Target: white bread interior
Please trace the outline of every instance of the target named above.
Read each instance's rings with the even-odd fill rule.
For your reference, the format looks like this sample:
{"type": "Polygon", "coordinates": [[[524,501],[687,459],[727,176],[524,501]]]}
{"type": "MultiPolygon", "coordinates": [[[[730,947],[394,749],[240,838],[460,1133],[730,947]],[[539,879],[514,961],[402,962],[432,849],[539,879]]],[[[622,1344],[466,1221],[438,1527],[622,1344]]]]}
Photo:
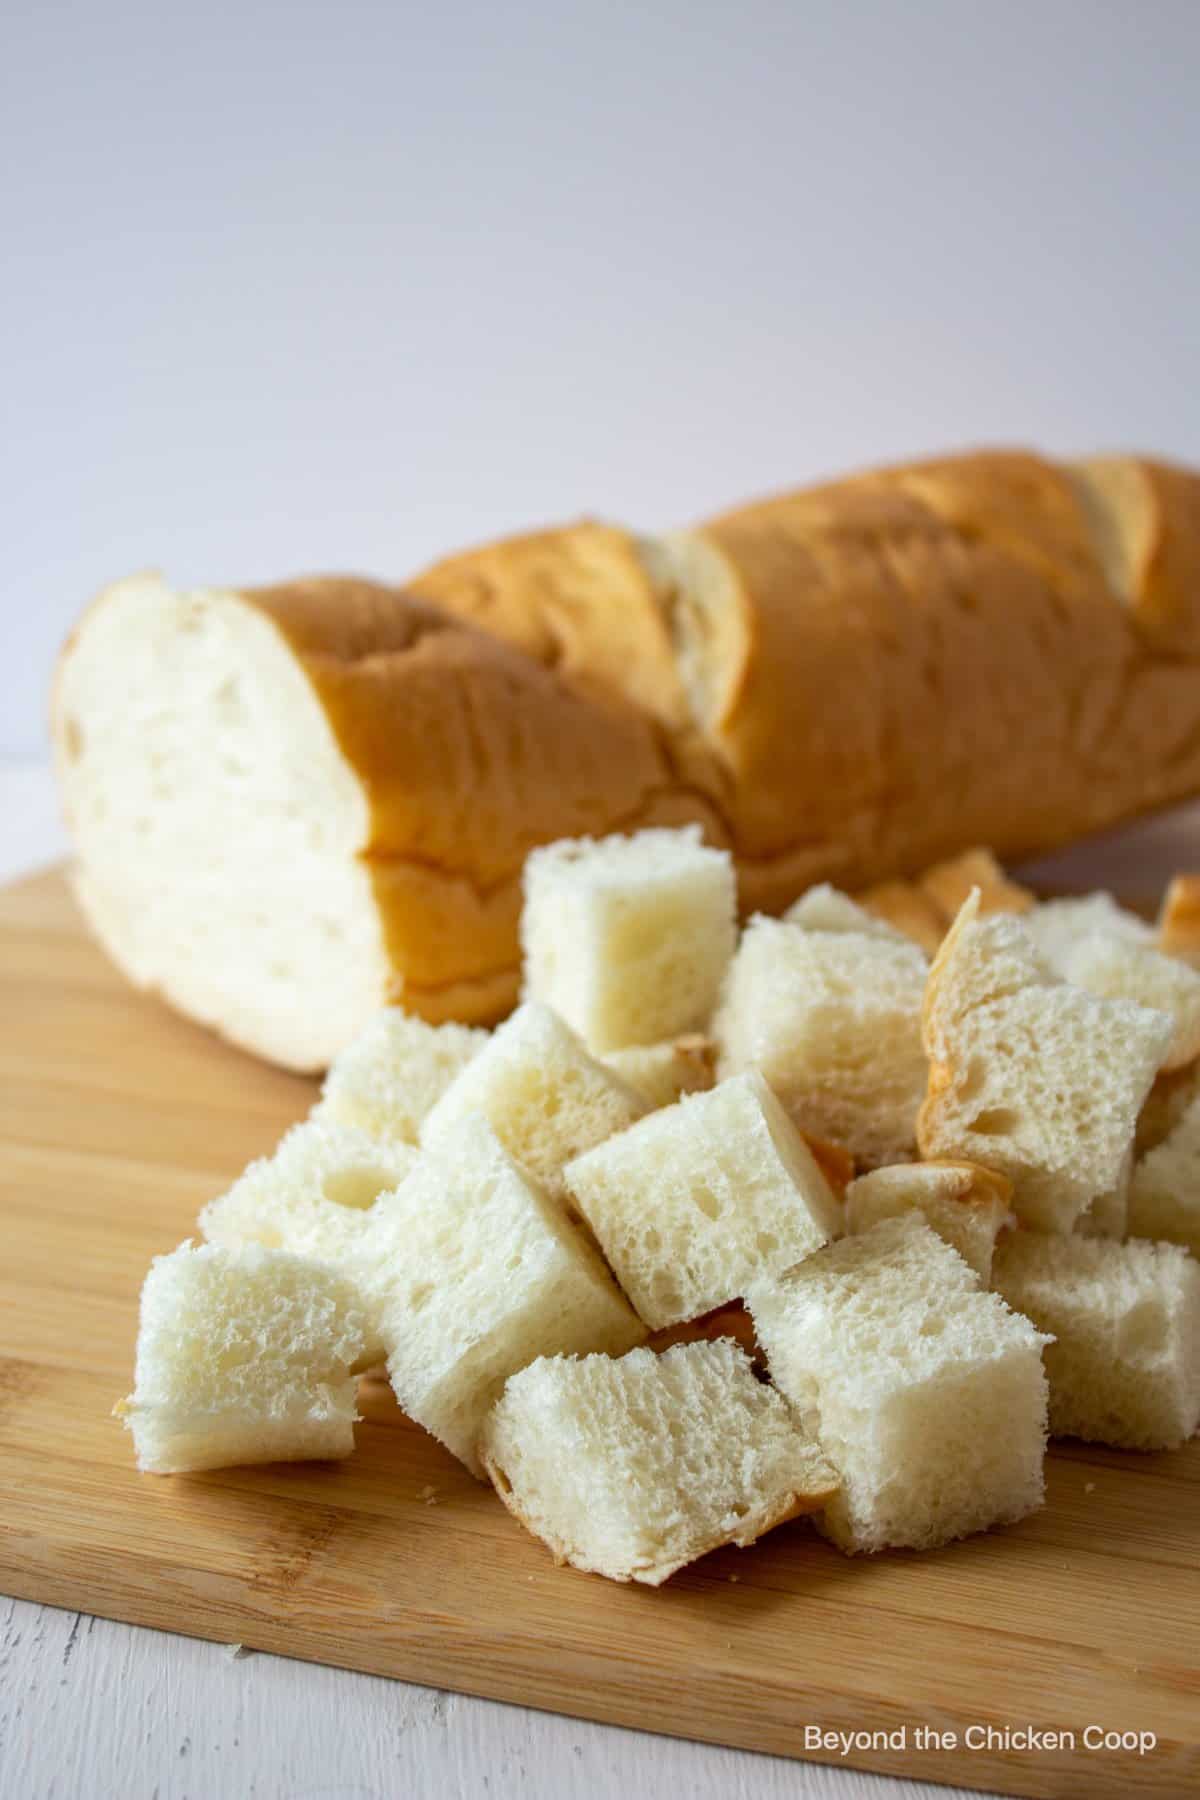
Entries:
{"type": "Polygon", "coordinates": [[[1144,943],[1097,930],[1077,939],[1063,957],[1060,971],[1066,980],[1102,997],[1127,999],[1170,1015],[1174,1023],[1174,1034],[1162,1066],[1165,1071],[1183,1068],[1200,1056],[1200,972],[1144,943]]]}
{"type": "Polygon", "coordinates": [[[685,1094],[709,1089],[714,1085],[717,1053],[715,1040],[701,1033],[692,1033],[664,1043],[632,1046],[606,1053],[601,1059],[621,1080],[638,1092],[649,1107],[656,1108],[672,1104],[685,1094]]]}
{"type": "Polygon", "coordinates": [[[844,1146],[867,1168],[906,1159],[916,1152],[916,1112],[926,1088],[926,1063],[920,1036],[920,1011],[928,965],[916,944],[872,931],[814,929],[758,916],[745,929],[730,969],[714,1029],[722,1050],[718,1072],[724,1077],[753,1067],[760,1070],[800,1129],[844,1146]]]}
{"type": "Polygon", "coordinates": [[[982,1283],[988,1286],[994,1249],[1000,1231],[1015,1222],[1010,1209],[1012,1186],[1004,1177],[970,1163],[909,1163],[882,1168],[863,1175],[848,1185],[845,1198],[847,1232],[858,1236],[882,1220],[916,1210],[928,1224],[978,1274],[982,1283]]]}
{"type": "Polygon", "coordinates": [[[367,1213],[381,1194],[397,1186],[415,1164],[418,1151],[405,1143],[377,1139],[360,1130],[311,1117],[287,1131],[274,1152],[251,1163],[226,1193],[206,1204],[197,1221],[206,1240],[232,1247],[255,1243],[337,1263],[356,1251],[367,1213]]]}
{"type": "Polygon", "coordinates": [[[841,1232],[841,1209],[810,1150],[763,1079],[751,1071],[653,1113],[569,1163],[564,1172],[567,1188],[640,1316],[656,1330],[695,1317],[740,1298],[755,1275],[789,1266],[841,1232]]]}
{"type": "Polygon", "coordinates": [[[1074,949],[1082,940],[1097,935],[1135,945],[1152,945],[1155,936],[1149,925],[1136,914],[1120,906],[1108,892],[1098,891],[1083,896],[1062,898],[1039,903],[1022,915],[1022,922],[1043,959],[1056,974],[1066,977],[1068,961],[1074,949]]]}
{"type": "Polygon", "coordinates": [[[705,1027],[713,1010],[736,940],[737,897],[735,872],[728,852],[704,845],[698,826],[676,831],[653,830],[599,840],[566,840],[532,850],[525,863],[521,930],[525,997],[551,1006],[595,1053],[657,1042],[705,1027]]]}
{"type": "Polygon", "coordinates": [[[919,1116],[918,1136],[923,1157],[977,1162],[1005,1174],[1013,1183],[1013,1210],[1027,1223],[1044,1230],[1070,1231],[1094,1200],[1119,1186],[1140,1109],[1170,1047],[1174,1030],[1170,1017],[1125,1000],[1104,1000],[1057,979],[1039,954],[1022,920],[1004,913],[979,918],[976,895],[965,903],[930,970],[923,1014],[923,1039],[930,1061],[929,1090],[919,1116]]]}
{"type": "Polygon", "coordinates": [[[487,1042],[487,1030],[450,1023],[434,1025],[395,1006],[382,1009],[335,1058],[326,1076],[314,1117],[369,1132],[372,1136],[417,1144],[424,1119],[456,1076],[487,1042]]]}
{"type": "Polygon", "coordinates": [[[852,932],[902,942],[907,941],[907,934],[886,919],[870,911],[856,900],[828,883],[821,883],[809,889],[782,914],[784,921],[811,931],[852,932]]]}
{"type": "Polygon", "coordinates": [[[1200,1257],[1200,1097],[1193,1097],[1162,1140],[1135,1162],[1128,1198],[1128,1230],[1132,1236],[1154,1240],[1167,1240],[1187,1247],[1195,1256],[1200,1257]]]}
{"type": "Polygon", "coordinates": [[[1050,1429],[1055,1436],[1071,1436],[1123,1448],[1149,1450],[1175,1447],[1191,1436],[1200,1422],[1200,1267],[1181,1246],[1136,1240],[1121,1244],[1099,1238],[1055,1237],[1018,1231],[1000,1245],[994,1263],[994,1282],[1004,1298],[1050,1336],[1044,1355],[1050,1390],[1050,1429]]]}
{"type": "Polygon", "coordinates": [[[373,1209],[361,1248],[360,1281],[386,1352],[389,1379],[401,1406],[479,1476],[477,1443],[483,1419],[509,1376],[540,1355],[594,1351],[619,1354],[643,1341],[647,1333],[593,1248],[525,1169],[517,1166],[486,1122],[476,1114],[420,1157],[408,1177],[373,1209]]]}
{"type": "Polygon", "coordinates": [[[563,1562],[619,1580],[658,1586],[678,1569],[722,1544],[748,1545],[778,1523],[825,1503],[837,1487],[837,1477],[775,1391],[757,1380],[745,1354],[730,1338],[676,1345],[660,1355],[639,1348],[618,1359],[599,1356],[541,1359],[512,1377],[484,1426],[483,1461],[506,1506],[563,1562]]]}
{"type": "Polygon", "coordinates": [[[640,1118],[648,1109],[641,1095],[592,1055],[560,1017],[540,1002],[530,1000],[517,1009],[463,1068],[425,1118],[421,1132],[422,1144],[433,1149],[453,1142],[471,1114],[486,1118],[507,1150],[553,1194],[562,1195],[562,1168],[567,1161],[640,1118]]]}
{"type": "Polygon", "coordinates": [[[1042,1503],[1047,1401],[1039,1332],[980,1286],[978,1275],[912,1211],[826,1247],[785,1275],[757,1283],[746,1298],[773,1378],[820,1442],[843,1485],[817,1522],[848,1553],[893,1547],[929,1548],[1024,1516],[1042,1503]]]}
{"type": "Polygon", "coordinates": [[[214,590],[176,591],[152,573],[118,583],[86,617],[60,670],[55,710],[64,723],[57,739],[60,785],[76,850],[75,887],[84,911],[108,952],[131,979],[248,1048],[292,1069],[323,1068],[387,999],[389,966],[369,874],[360,857],[370,834],[366,799],[310,683],[274,622],[235,593],[214,590]]]}
{"type": "Polygon", "coordinates": [[[356,1286],[323,1264],[255,1245],[241,1250],[184,1243],[173,1253],[155,1259],[143,1285],[133,1393],[116,1410],[133,1435],[139,1469],[160,1474],[203,1470],[239,1464],[346,1457],[352,1451],[356,1407],[355,1370],[362,1366],[369,1330],[362,1300],[356,1286]]]}

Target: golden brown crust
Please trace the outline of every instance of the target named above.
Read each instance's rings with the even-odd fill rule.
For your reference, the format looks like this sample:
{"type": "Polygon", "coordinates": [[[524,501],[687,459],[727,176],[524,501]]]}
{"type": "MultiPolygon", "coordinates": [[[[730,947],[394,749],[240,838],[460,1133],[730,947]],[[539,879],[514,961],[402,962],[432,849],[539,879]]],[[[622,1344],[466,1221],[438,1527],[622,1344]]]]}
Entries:
{"type": "Polygon", "coordinates": [[[1200,475],[1160,461],[1119,456],[1088,458],[1075,465],[1075,480],[1098,543],[1110,584],[1129,607],[1141,633],[1159,649],[1195,657],[1200,633],[1200,475]]]}
{"type": "Polygon", "coordinates": [[[846,1189],[855,1176],[856,1166],[854,1156],[841,1145],[803,1130],[799,1133],[839,1202],[844,1200],[846,1189]]]}
{"type": "Polygon", "coordinates": [[[624,706],[583,695],[520,652],[398,590],[350,579],[331,578],[245,592],[244,598],[270,615],[302,662],[346,758],[361,778],[370,807],[370,837],[363,854],[373,880],[395,978],[395,997],[429,1018],[495,1019],[516,1000],[521,867],[530,847],[557,837],[712,819],[700,802],[677,788],[650,723],[624,706]]]}
{"type": "Polygon", "coordinates": [[[726,813],[737,847],[767,874],[773,859],[791,880],[799,838],[808,851],[808,880],[826,876],[853,887],[926,865],[975,842],[990,842],[1006,857],[1044,847],[1200,784],[1200,752],[1178,728],[1182,703],[1193,726],[1197,712],[1179,672],[1148,665],[1130,613],[1109,592],[1071,478],[1038,458],[1016,454],[968,457],[867,477],[810,495],[790,496],[722,518],[700,535],[722,558],[744,640],[736,680],[714,731],[733,778],[726,813]],[[1171,692],[1174,724],[1154,708],[1171,692]]]}
{"type": "Polygon", "coordinates": [[[1013,1182],[1003,1174],[976,1163],[963,1160],[931,1158],[913,1167],[927,1167],[956,1172],[962,1176],[963,1186],[956,1198],[961,1204],[978,1204],[990,1206],[998,1202],[1007,1207],[1012,1204],[1013,1182]]]}
{"type": "Polygon", "coordinates": [[[1000,911],[1020,914],[1035,906],[1035,894],[1006,877],[990,848],[977,847],[924,871],[918,879],[920,887],[940,912],[946,929],[974,888],[980,889],[980,915],[1000,911]]]}
{"type": "Polygon", "coordinates": [[[1165,953],[1192,961],[1200,960],[1200,874],[1179,874],[1171,881],[1165,896],[1158,927],[1158,947],[1165,953]]]}
{"type": "Polygon", "coordinates": [[[677,730],[686,727],[688,712],[671,640],[670,619],[660,591],[632,532],[586,519],[570,525],[519,535],[449,557],[418,575],[409,585],[412,593],[510,643],[575,686],[627,699],[649,716],[677,730]]]}
{"type": "Polygon", "coordinates": [[[892,880],[877,884],[853,895],[860,905],[913,940],[930,956],[935,955],[945,933],[945,918],[941,911],[914,881],[892,880]]]}
{"type": "MultiPolygon", "coordinates": [[[[1032,853],[1200,789],[1200,708],[1191,664],[1164,655],[1152,622],[1178,603],[1187,569],[1200,567],[1200,478],[1156,464],[1132,463],[1142,538],[1137,597],[1114,595],[1092,482],[1078,471],[1021,451],[972,453],[859,476],[729,512],[664,547],[592,522],[515,539],[445,561],[414,581],[416,591],[514,642],[578,692],[620,699],[652,723],[673,777],[737,854],[743,908],[777,911],[817,879],[857,888],[937,863],[973,843],[992,843],[1003,858],[1032,853]],[[708,594],[680,568],[705,571],[708,594]]],[[[1184,632],[1176,620],[1174,649],[1200,654],[1200,618],[1184,632]]],[[[933,945],[929,920],[919,939],[933,945]]]]}

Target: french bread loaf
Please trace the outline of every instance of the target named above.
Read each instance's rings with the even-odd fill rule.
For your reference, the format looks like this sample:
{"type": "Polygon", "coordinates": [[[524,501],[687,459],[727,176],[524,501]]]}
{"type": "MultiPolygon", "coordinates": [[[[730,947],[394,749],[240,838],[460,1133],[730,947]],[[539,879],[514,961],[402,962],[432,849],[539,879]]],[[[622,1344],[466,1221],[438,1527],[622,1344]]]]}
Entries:
{"type": "Polygon", "coordinates": [[[985,842],[1004,858],[1043,849],[1200,790],[1200,477],[1162,464],[1117,458],[1066,466],[1008,451],[973,454],[863,476],[744,508],[691,531],[652,539],[591,522],[515,539],[442,562],[400,592],[353,580],[317,580],[267,590],[177,593],[152,576],[108,589],[73,633],[60,664],[53,707],[56,753],[85,911],[126,972],[249,1048],[297,1068],[323,1066],[386,999],[435,1020],[493,1021],[515,1001],[521,866],[530,847],[551,840],[693,821],[735,856],[743,910],[779,911],[817,880],[861,888],[985,842]]]}

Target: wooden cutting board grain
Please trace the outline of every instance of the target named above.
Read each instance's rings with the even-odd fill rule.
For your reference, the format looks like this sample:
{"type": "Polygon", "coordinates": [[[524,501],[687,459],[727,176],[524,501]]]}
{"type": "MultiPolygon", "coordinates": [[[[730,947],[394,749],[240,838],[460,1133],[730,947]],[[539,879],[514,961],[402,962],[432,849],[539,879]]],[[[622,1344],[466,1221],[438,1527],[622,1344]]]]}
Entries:
{"type": "Polygon", "coordinates": [[[130,1383],[138,1288],[149,1258],[190,1234],[197,1209],[309,1107],[315,1085],[256,1064],[129,988],[89,941],[57,872],[0,892],[0,1590],[67,1608],[612,1722],[766,1751],[1032,1796],[1186,1794],[1200,1782],[1200,1442],[1172,1455],[1135,1456],[1065,1445],[1049,1458],[1047,1507],[1021,1525],[936,1553],[846,1560],[803,1523],[781,1529],[752,1550],[717,1552],[655,1593],[557,1569],[492,1496],[367,1383],[355,1457],[339,1466],[299,1465],[160,1479],[136,1475],[128,1437],[108,1414],[130,1383]],[[1154,1735],[1154,1748],[1087,1747],[1087,1731],[1154,1735]],[[812,1731],[888,1734],[871,1744],[813,1745],[812,1731]],[[1074,1733],[1057,1747],[1012,1733],[1074,1733]]]}

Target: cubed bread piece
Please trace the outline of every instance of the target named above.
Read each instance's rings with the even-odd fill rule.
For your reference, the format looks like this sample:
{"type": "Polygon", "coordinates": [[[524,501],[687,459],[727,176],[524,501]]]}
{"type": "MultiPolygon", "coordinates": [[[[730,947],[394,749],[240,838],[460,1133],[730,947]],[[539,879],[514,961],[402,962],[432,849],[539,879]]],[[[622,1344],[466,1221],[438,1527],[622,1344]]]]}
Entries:
{"type": "Polygon", "coordinates": [[[1074,946],[1084,938],[1098,934],[1132,944],[1152,945],[1154,935],[1148,924],[1137,915],[1119,906],[1109,893],[1097,892],[1088,895],[1040,903],[1023,915],[1023,922],[1043,959],[1056,974],[1065,975],[1065,964],[1074,946]]]}
{"type": "Polygon", "coordinates": [[[882,1219],[897,1216],[915,1209],[932,1229],[976,1271],[985,1286],[989,1283],[992,1258],[998,1234],[1013,1221],[1010,1206],[1012,1187],[1006,1178],[972,1163],[904,1163],[876,1170],[852,1182],[846,1192],[846,1220],[848,1232],[858,1235],[869,1230],[882,1219]]]}
{"type": "Polygon", "coordinates": [[[929,1548],[1024,1516],[1042,1503],[1047,1388],[1041,1358],[1043,1336],[979,1283],[978,1275],[913,1211],[829,1246],[781,1277],[757,1282],[746,1299],[773,1378],[817,1438],[842,1479],[842,1488],[817,1523],[848,1553],[898,1547],[929,1548]]]}
{"type": "Polygon", "coordinates": [[[1161,1144],[1181,1121],[1194,1100],[1200,1096],[1200,1062],[1179,1070],[1158,1073],[1139,1115],[1135,1140],[1135,1152],[1139,1156],[1161,1144]]]}
{"type": "Polygon", "coordinates": [[[368,1327],[362,1299],[354,1284],[324,1264],[255,1245],[238,1250],[186,1242],[174,1252],[154,1259],[142,1290],[134,1392],[115,1409],[133,1435],[139,1469],[156,1473],[195,1471],[239,1464],[346,1457],[352,1451],[356,1404],[355,1372],[366,1360],[368,1327]]]}
{"type": "Polygon", "coordinates": [[[1105,1000],[1056,979],[1039,955],[1022,921],[1001,913],[980,920],[975,897],[966,903],[930,970],[923,1015],[923,1036],[930,1060],[929,1087],[917,1126],[921,1151],[927,1159],[975,1161],[1006,1174],[1013,1183],[1013,1209],[1022,1220],[1042,1230],[1069,1232],[1095,1197],[1117,1187],[1142,1105],[1172,1040],[1172,1022],[1166,1015],[1123,1000],[1105,1000]]]}
{"type": "Polygon", "coordinates": [[[781,915],[785,922],[798,925],[809,931],[854,932],[896,941],[906,941],[906,934],[883,918],[869,911],[855,900],[827,882],[809,889],[781,915]]]}
{"type": "Polygon", "coordinates": [[[272,1155],[253,1161],[227,1192],[204,1207],[198,1222],[205,1240],[231,1247],[255,1243],[338,1264],[357,1250],[368,1211],[380,1194],[397,1186],[416,1163],[418,1152],[407,1144],[378,1140],[358,1130],[310,1118],[288,1131],[272,1155]]]}
{"type": "Polygon", "coordinates": [[[1135,1237],[1174,1242],[1187,1247],[1200,1258],[1200,1097],[1194,1097],[1168,1135],[1136,1163],[1129,1191],[1128,1230],[1135,1237]]]}
{"type": "Polygon", "coordinates": [[[926,1065],[920,1039],[920,1009],[926,974],[926,961],[916,945],[864,933],[810,930],[778,920],[757,916],[744,933],[729,974],[715,1028],[721,1047],[720,1076],[758,1067],[799,1128],[843,1145],[866,1168],[903,1160],[914,1154],[916,1114],[925,1089],[926,1065]]]}
{"type": "Polygon", "coordinates": [[[1182,874],[1174,878],[1167,889],[1159,919],[1157,945],[1161,951],[1195,965],[1200,965],[1200,875],[1182,874]]]}
{"type": "Polygon", "coordinates": [[[508,1377],[540,1355],[595,1351],[618,1354],[645,1340],[645,1328],[615,1285],[598,1254],[528,1173],[516,1165],[482,1117],[464,1115],[454,1132],[421,1158],[405,1181],[373,1211],[362,1251],[363,1282],[386,1349],[389,1377],[401,1407],[438,1438],[476,1474],[481,1473],[476,1450],[480,1425],[508,1377]]]}
{"type": "Polygon", "coordinates": [[[459,1072],[487,1044],[487,1031],[452,1023],[432,1025],[396,1006],[382,1009],[331,1064],[313,1117],[366,1131],[376,1137],[417,1144],[423,1120],[459,1072]]]}
{"type": "Polygon", "coordinates": [[[487,1045],[460,1073],[424,1121],[422,1143],[432,1149],[453,1142],[468,1114],[483,1114],[506,1149],[552,1193],[562,1197],[561,1170],[567,1161],[643,1116],[648,1104],[633,1088],[589,1054],[574,1033],[550,1008],[536,1001],[521,1005],[493,1035],[487,1045]]]}
{"type": "Polygon", "coordinates": [[[657,1112],[566,1165],[566,1187],[590,1226],[622,1286],[647,1324],[657,1329],[699,1315],[741,1297],[754,1275],[786,1267],[823,1245],[841,1230],[841,1209],[810,1151],[761,1076],[751,1071],[657,1112]]]}
{"type": "Polygon", "coordinates": [[[1173,1448],[1190,1437],[1200,1422],[1200,1268],[1179,1245],[1133,1240],[1126,1243],[1077,1236],[1062,1238],[1018,1231],[999,1246],[994,1264],[994,1284],[1007,1301],[1052,1337],[1045,1351],[1052,1433],[1132,1449],[1173,1448]]]}
{"type": "Polygon", "coordinates": [[[1031,891],[1009,879],[989,848],[979,847],[927,868],[919,878],[919,886],[940,912],[947,928],[973,890],[979,889],[981,914],[986,915],[994,912],[1025,913],[1035,906],[1035,896],[1031,891]]]}
{"type": "Polygon", "coordinates": [[[524,995],[554,1008],[595,1052],[638,1044],[652,1044],[707,1025],[736,940],[736,882],[730,853],[704,845],[698,825],[678,830],[654,829],[624,837],[566,840],[533,850],[525,863],[521,938],[524,961],[524,995]]]}
{"type": "Polygon", "coordinates": [[[855,895],[858,904],[871,915],[892,925],[905,937],[916,943],[929,957],[937,953],[948,922],[941,910],[915,882],[889,879],[855,895]]]}
{"type": "Polygon", "coordinates": [[[723,1544],[748,1545],[775,1525],[829,1502],[838,1478],[773,1389],[757,1380],[745,1355],[729,1338],[676,1346],[660,1355],[639,1348],[618,1359],[599,1356],[541,1359],[512,1377],[486,1423],[483,1445],[484,1465],[506,1505],[552,1552],[556,1561],[615,1579],[658,1586],[679,1568],[723,1544]]]}
{"type": "Polygon", "coordinates": [[[1182,1068],[1200,1056],[1200,972],[1148,945],[1103,932],[1090,932],[1079,939],[1062,955],[1060,972],[1066,980],[1102,997],[1127,999],[1168,1014],[1174,1020],[1174,1034],[1162,1068],[1169,1070],[1182,1068]]]}
{"type": "Polygon", "coordinates": [[[706,1090],[714,1084],[717,1049],[715,1040],[695,1032],[662,1044],[628,1047],[608,1053],[600,1060],[622,1080],[637,1091],[651,1108],[656,1108],[672,1104],[684,1094],[706,1090]]]}

